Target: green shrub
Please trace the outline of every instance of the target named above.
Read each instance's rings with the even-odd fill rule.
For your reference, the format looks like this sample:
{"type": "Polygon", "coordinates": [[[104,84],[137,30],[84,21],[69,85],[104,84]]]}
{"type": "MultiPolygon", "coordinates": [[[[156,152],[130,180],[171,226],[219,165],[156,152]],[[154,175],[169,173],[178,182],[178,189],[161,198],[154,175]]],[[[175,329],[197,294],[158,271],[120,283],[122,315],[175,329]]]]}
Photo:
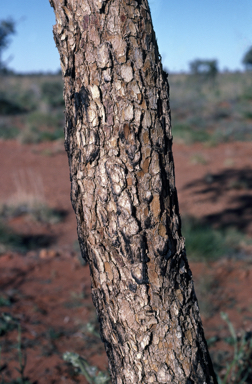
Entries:
{"type": "Polygon", "coordinates": [[[240,123],[232,122],[234,123],[230,123],[228,128],[222,127],[221,126],[216,129],[211,136],[209,143],[212,145],[216,145],[220,143],[223,143],[235,141],[247,141],[252,139],[252,129],[251,124],[243,122],[244,123],[238,122],[240,123]]]}
{"type": "Polygon", "coordinates": [[[63,83],[58,81],[57,82],[53,81],[55,82],[46,82],[42,83],[41,87],[42,99],[46,101],[52,108],[64,106],[63,93],[63,83]]]}
{"type": "Polygon", "coordinates": [[[17,320],[12,317],[9,313],[1,313],[0,316],[0,336],[2,336],[6,334],[7,332],[11,331],[17,327],[17,320]]]}
{"type": "Polygon", "coordinates": [[[16,91],[13,96],[16,101],[26,112],[30,112],[37,109],[38,108],[39,100],[37,95],[35,91],[31,89],[30,89],[19,92],[21,91],[16,91]]]}
{"type": "Polygon", "coordinates": [[[245,244],[250,246],[251,242],[251,239],[236,229],[234,228],[228,228],[224,229],[220,228],[214,228],[210,225],[199,219],[191,216],[186,216],[182,218],[182,233],[185,238],[186,251],[189,259],[196,261],[213,261],[223,256],[235,256],[242,249],[245,244]]]}
{"type": "Polygon", "coordinates": [[[0,94],[0,115],[14,115],[26,112],[26,111],[24,108],[14,101],[10,100],[4,96],[5,95],[0,94]]]}
{"type": "Polygon", "coordinates": [[[0,125],[0,138],[4,140],[7,140],[14,139],[18,136],[20,132],[18,128],[13,126],[5,125],[0,125]]]}
{"type": "Polygon", "coordinates": [[[63,115],[58,113],[57,114],[49,113],[43,113],[36,111],[34,111],[27,116],[26,121],[26,127],[20,134],[19,138],[22,143],[30,144],[31,143],[38,143],[44,141],[52,141],[64,138],[64,131],[63,127],[64,127],[63,115]]]}
{"type": "Polygon", "coordinates": [[[241,99],[250,100],[252,100],[252,87],[247,87],[249,88],[245,88],[245,90],[243,94],[241,95],[241,99]]]}
{"type": "Polygon", "coordinates": [[[0,220],[0,254],[6,252],[6,250],[13,249],[18,249],[23,248],[22,240],[21,236],[15,233],[7,226],[2,222],[0,220]]]}
{"type": "Polygon", "coordinates": [[[210,140],[210,134],[203,129],[192,129],[191,125],[183,124],[175,124],[172,126],[172,130],[173,136],[175,140],[179,139],[183,141],[186,144],[191,144],[195,142],[206,142],[210,140]]]}
{"type": "Polygon", "coordinates": [[[44,202],[40,201],[32,200],[33,199],[21,202],[17,204],[13,204],[9,203],[0,205],[0,214],[2,218],[12,218],[24,215],[28,215],[34,221],[43,223],[48,224],[56,224],[60,222],[64,216],[64,212],[59,211],[59,210],[48,207],[44,202]]]}
{"type": "Polygon", "coordinates": [[[39,129],[35,127],[27,127],[25,130],[20,133],[19,138],[20,142],[23,144],[36,144],[45,141],[52,141],[59,140],[64,138],[64,133],[63,128],[59,128],[55,129],[52,131],[43,131],[43,129],[39,129]]]}
{"type": "Polygon", "coordinates": [[[32,126],[36,127],[37,128],[41,127],[48,128],[54,128],[59,126],[62,122],[62,116],[56,115],[52,113],[43,113],[36,111],[35,111],[26,116],[27,117],[26,122],[32,126]]]}
{"type": "Polygon", "coordinates": [[[212,228],[208,225],[203,223],[198,219],[189,216],[183,218],[182,223],[182,233],[185,238],[186,242],[186,248],[188,257],[192,260],[199,261],[215,260],[226,254],[226,250],[225,241],[223,238],[223,234],[220,230],[216,230],[212,228]]]}
{"type": "Polygon", "coordinates": [[[245,119],[252,119],[252,111],[245,111],[243,114],[245,119]]]}
{"type": "Polygon", "coordinates": [[[8,91],[0,91],[0,115],[16,115],[26,113],[31,111],[35,109],[37,105],[37,101],[33,91],[31,90],[24,91],[12,89],[8,91]]]}
{"type": "Polygon", "coordinates": [[[7,307],[11,306],[11,302],[10,298],[4,296],[0,296],[0,307],[4,307],[8,306],[7,307]]]}
{"type": "Polygon", "coordinates": [[[29,234],[27,235],[16,233],[9,227],[2,222],[0,222],[0,255],[8,251],[14,251],[22,253],[32,250],[44,248],[48,247],[53,241],[53,236],[47,235],[33,235],[29,234]]]}

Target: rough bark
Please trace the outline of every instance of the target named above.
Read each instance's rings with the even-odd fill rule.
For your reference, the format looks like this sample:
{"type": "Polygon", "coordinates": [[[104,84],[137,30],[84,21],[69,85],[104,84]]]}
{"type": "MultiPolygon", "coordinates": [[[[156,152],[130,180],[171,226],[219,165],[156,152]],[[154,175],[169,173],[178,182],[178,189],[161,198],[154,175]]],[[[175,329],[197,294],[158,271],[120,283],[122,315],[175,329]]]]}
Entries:
{"type": "Polygon", "coordinates": [[[82,254],[89,262],[92,284],[92,294],[99,318],[102,338],[108,355],[112,382],[117,384],[156,383],[216,383],[215,377],[204,336],[191,274],[185,254],[184,240],[181,234],[177,196],[174,180],[168,82],[163,71],[154,33],[147,0],[49,0],[55,11],[57,23],[54,29],[55,41],[60,54],[63,76],[65,84],[64,94],[66,107],[65,145],[69,158],[71,185],[71,200],[76,214],[78,234],[82,254]]]}

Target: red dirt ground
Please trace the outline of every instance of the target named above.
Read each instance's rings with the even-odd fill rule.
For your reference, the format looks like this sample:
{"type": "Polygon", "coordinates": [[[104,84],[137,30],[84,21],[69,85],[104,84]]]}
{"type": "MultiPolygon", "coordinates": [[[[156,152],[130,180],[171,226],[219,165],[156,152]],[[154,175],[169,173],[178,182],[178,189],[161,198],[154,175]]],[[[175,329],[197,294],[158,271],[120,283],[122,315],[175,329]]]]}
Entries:
{"type": "MultiPolygon", "coordinates": [[[[20,172],[29,172],[33,175],[35,184],[37,178],[42,179],[45,199],[49,206],[67,212],[63,221],[57,224],[48,224],[36,223],[23,216],[9,220],[9,225],[17,232],[28,235],[42,235],[51,241],[50,245],[24,254],[8,252],[0,256],[0,297],[10,298],[11,306],[0,306],[0,313],[8,313],[13,317],[12,323],[21,322],[22,342],[27,359],[25,374],[32,383],[44,384],[57,383],[88,383],[83,376],[75,375],[74,370],[62,360],[62,354],[67,351],[73,351],[84,357],[90,364],[106,370],[107,362],[102,344],[96,336],[86,331],[85,326],[87,322],[95,323],[95,312],[92,304],[88,266],[81,265],[78,253],[73,246],[77,238],[75,219],[70,202],[70,188],[67,158],[62,145],[55,143],[32,145],[21,145],[14,141],[0,141],[0,161],[1,167],[0,190],[0,201],[4,202],[17,193],[15,179],[20,172]]],[[[188,146],[174,143],[175,171],[181,214],[196,216],[215,226],[222,225],[231,225],[251,237],[252,233],[252,168],[251,163],[252,143],[235,142],[208,148],[199,143],[188,146]]],[[[211,263],[190,263],[199,297],[206,337],[216,336],[221,337],[228,335],[227,324],[220,318],[220,311],[227,312],[237,332],[252,331],[252,248],[244,244],[241,258],[237,260],[225,258],[211,263]]],[[[2,352],[0,365],[7,383],[20,375],[13,367],[18,367],[17,340],[18,332],[15,327],[0,337],[2,352]]]]}

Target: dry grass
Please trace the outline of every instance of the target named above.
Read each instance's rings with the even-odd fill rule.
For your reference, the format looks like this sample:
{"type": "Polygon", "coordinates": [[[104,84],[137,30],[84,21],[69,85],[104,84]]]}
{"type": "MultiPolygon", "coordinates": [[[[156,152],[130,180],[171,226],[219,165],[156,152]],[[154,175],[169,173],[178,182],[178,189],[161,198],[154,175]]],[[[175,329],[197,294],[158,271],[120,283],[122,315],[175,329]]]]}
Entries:
{"type": "Polygon", "coordinates": [[[43,183],[41,176],[31,170],[21,170],[16,174],[14,175],[13,179],[15,187],[15,192],[11,195],[9,199],[2,203],[0,207],[0,215],[4,218],[11,218],[24,215],[28,216],[31,219],[39,222],[46,223],[55,224],[61,220],[62,214],[58,211],[49,207],[46,202],[43,183]]]}

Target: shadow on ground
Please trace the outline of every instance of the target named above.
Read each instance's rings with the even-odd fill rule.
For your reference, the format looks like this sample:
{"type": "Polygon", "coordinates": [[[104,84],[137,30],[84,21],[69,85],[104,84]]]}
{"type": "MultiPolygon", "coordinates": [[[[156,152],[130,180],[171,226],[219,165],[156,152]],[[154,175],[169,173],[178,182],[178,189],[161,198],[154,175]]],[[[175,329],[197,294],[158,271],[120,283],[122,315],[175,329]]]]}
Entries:
{"type": "Polygon", "coordinates": [[[226,197],[228,191],[232,190],[232,195],[228,199],[228,207],[217,213],[206,215],[203,219],[204,222],[213,226],[224,228],[232,227],[245,232],[251,228],[252,216],[252,169],[248,168],[242,170],[237,170],[229,169],[218,173],[210,174],[206,174],[203,178],[199,179],[192,183],[188,183],[184,188],[185,189],[196,188],[194,195],[205,195],[206,200],[211,201],[215,203],[226,197]]]}

